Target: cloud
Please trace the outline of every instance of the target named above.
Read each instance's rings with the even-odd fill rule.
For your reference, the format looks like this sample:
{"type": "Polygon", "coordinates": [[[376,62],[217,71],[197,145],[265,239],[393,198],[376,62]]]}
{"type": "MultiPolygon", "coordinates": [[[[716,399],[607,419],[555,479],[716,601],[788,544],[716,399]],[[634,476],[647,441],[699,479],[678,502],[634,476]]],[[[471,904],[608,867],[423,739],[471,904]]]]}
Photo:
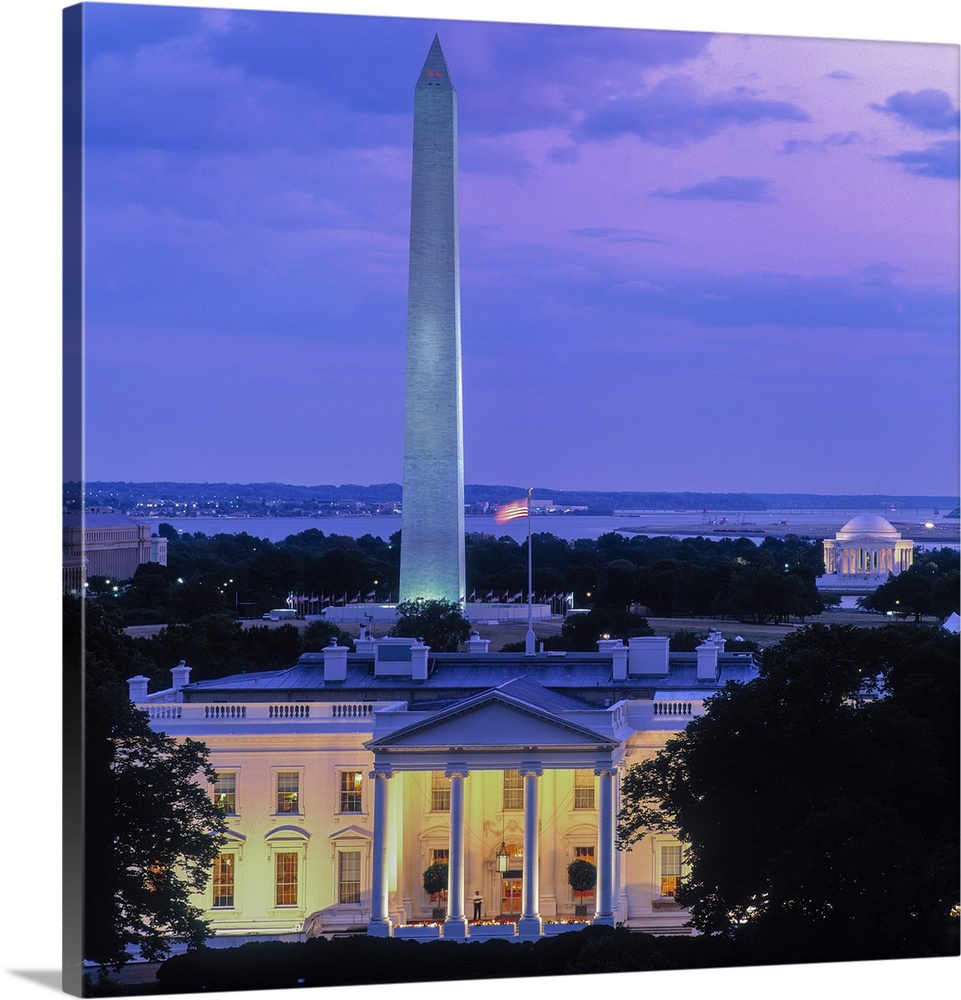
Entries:
{"type": "Polygon", "coordinates": [[[664,243],[664,240],[654,235],[641,230],[615,228],[607,227],[599,227],[595,228],[577,228],[568,231],[569,235],[597,239],[610,243],[664,243]]]}
{"type": "Polygon", "coordinates": [[[807,150],[824,151],[832,148],[854,144],[862,139],[861,133],[854,131],[832,133],[817,141],[796,139],[786,140],[781,149],[781,154],[790,155],[807,150]]]}
{"type": "Polygon", "coordinates": [[[713,180],[671,191],[662,188],[652,191],[653,196],[671,199],[686,200],[735,201],[750,202],[763,202],[771,200],[768,192],[770,181],[763,178],[740,178],[729,176],[721,176],[713,180]]]}
{"type": "Polygon", "coordinates": [[[576,162],[579,156],[577,147],[573,146],[556,146],[549,149],[546,154],[546,158],[550,162],[558,164],[576,162]]]}
{"type": "Polygon", "coordinates": [[[924,150],[908,151],[886,157],[887,161],[902,164],[904,171],[918,176],[957,179],[961,173],[961,157],[958,140],[941,140],[927,146],[924,150]]]}
{"type": "Polygon", "coordinates": [[[852,74],[846,71],[840,70],[835,70],[824,75],[830,79],[843,80],[845,81],[857,78],[852,74]]]}
{"type": "Polygon", "coordinates": [[[469,174],[488,176],[507,176],[521,182],[529,178],[533,170],[533,165],[523,151],[517,148],[508,141],[491,141],[486,137],[475,136],[464,139],[460,144],[460,157],[459,164],[462,177],[469,174]]]}
{"type": "Polygon", "coordinates": [[[955,107],[949,94],[942,90],[928,88],[914,92],[900,91],[888,97],[883,105],[873,103],[869,105],[873,110],[894,116],[901,121],[916,128],[926,131],[948,131],[959,128],[959,110],[955,107]]]}
{"type": "Polygon", "coordinates": [[[801,108],[789,102],[765,100],[744,87],[722,92],[706,93],[692,77],[675,75],[662,80],[646,94],[618,96],[610,99],[586,115],[575,131],[577,138],[591,140],[612,139],[625,134],[662,146],[676,146],[708,138],[728,128],[757,124],[767,121],[807,122],[810,118],[801,108]]]}
{"type": "Polygon", "coordinates": [[[807,336],[812,329],[866,330],[900,332],[921,331],[955,345],[959,318],[957,283],[921,284],[906,279],[895,263],[880,258],[868,266],[847,272],[805,275],[783,271],[732,271],[659,265],[645,250],[645,244],[657,241],[657,233],[638,229],[598,227],[567,230],[577,241],[566,246],[489,241],[470,246],[470,259],[487,273],[488,287],[476,286],[469,270],[462,273],[465,315],[472,312],[494,337],[502,335],[496,331],[523,327],[536,340],[571,343],[583,329],[605,330],[612,338],[640,328],[663,329],[663,322],[687,322],[703,328],[729,328],[736,331],[759,326],[796,332],[783,336],[807,336]],[[491,282],[499,289],[496,297],[489,295],[491,282]],[[625,246],[613,255],[609,247],[625,246]]]}
{"type": "Polygon", "coordinates": [[[630,293],[625,286],[619,286],[627,302],[639,313],[684,318],[705,326],[740,327],[763,325],[786,328],[829,328],[943,331],[955,336],[958,320],[957,289],[920,287],[893,283],[874,270],[867,274],[801,276],[793,274],[751,272],[729,275],[692,272],[655,277],[664,294],[658,297],[630,293]]]}

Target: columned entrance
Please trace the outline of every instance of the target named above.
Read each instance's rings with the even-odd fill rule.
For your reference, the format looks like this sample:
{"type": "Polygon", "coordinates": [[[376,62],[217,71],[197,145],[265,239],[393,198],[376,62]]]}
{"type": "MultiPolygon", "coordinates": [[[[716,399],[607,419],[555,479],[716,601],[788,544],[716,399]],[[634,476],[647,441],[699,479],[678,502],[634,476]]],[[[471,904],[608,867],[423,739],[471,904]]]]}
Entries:
{"type": "Polygon", "coordinates": [[[539,820],[538,803],[539,781],[543,771],[539,764],[528,762],[519,769],[524,782],[524,860],[522,894],[522,913],[518,926],[519,934],[523,937],[539,937],[543,928],[539,910],[539,820]]]}
{"type": "MultiPolygon", "coordinates": [[[[573,809],[575,772],[593,774],[597,782],[597,881],[594,922],[615,924],[615,783],[624,745],[614,734],[614,713],[624,711],[618,706],[596,710],[554,695],[530,681],[521,678],[432,714],[392,710],[381,722],[375,715],[375,736],[366,745],[374,754],[370,934],[391,935],[394,924],[417,920],[423,896],[421,855],[403,848],[404,837],[417,843],[420,832],[404,817],[405,795],[390,798],[390,823],[407,832],[398,838],[399,854],[387,859],[388,778],[401,772],[442,773],[450,782],[447,907],[442,936],[460,941],[472,935],[465,909],[467,878],[472,892],[483,886],[486,914],[516,919],[518,938],[532,940],[542,935],[544,916],[559,916],[559,906],[572,907],[566,882],[566,865],[560,852],[552,818],[541,816],[542,789],[548,811],[555,812],[555,785],[567,771],[573,809]],[[387,870],[396,871],[396,885],[391,907],[387,870]],[[514,837],[512,850],[504,851],[504,828],[514,837]],[[542,823],[550,822],[549,840],[542,845],[542,823]],[[541,896],[541,882],[546,877],[546,896],[541,896]],[[523,787],[523,803],[519,798],[518,777],[523,787]],[[513,775],[510,787],[505,775],[513,775]]],[[[423,799],[409,800],[412,815],[424,816],[423,799]]]]}
{"type": "Polygon", "coordinates": [[[450,843],[447,915],[444,924],[444,937],[461,938],[466,937],[467,922],[464,910],[464,872],[465,866],[464,839],[464,782],[469,773],[466,766],[452,766],[444,770],[451,783],[450,812],[450,843]]]}

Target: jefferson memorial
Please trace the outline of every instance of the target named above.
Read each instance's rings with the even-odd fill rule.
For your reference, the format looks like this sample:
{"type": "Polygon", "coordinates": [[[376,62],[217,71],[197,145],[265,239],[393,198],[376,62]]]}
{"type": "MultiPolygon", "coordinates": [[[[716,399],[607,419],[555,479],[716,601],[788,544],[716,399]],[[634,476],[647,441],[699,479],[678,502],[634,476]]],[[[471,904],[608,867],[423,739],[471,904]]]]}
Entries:
{"type": "Polygon", "coordinates": [[[903,538],[889,521],[878,515],[865,513],[855,516],[836,533],[835,539],[823,539],[825,575],[835,577],[836,583],[870,580],[876,583],[882,582],[890,574],[896,575],[912,566],[914,542],[903,538]]]}

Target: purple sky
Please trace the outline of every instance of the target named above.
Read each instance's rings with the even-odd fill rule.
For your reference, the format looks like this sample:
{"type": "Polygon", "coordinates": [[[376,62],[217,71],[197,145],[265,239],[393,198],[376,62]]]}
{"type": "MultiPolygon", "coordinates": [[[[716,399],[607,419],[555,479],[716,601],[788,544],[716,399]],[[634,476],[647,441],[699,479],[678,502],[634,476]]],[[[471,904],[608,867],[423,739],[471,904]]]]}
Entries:
{"type": "Polygon", "coordinates": [[[88,479],[369,483],[401,480],[412,90],[435,30],[439,34],[459,100],[462,312],[466,481],[584,489],[957,493],[958,468],[958,51],[955,45],[919,44],[93,4],[87,26],[87,195],[86,474],[88,479]]]}

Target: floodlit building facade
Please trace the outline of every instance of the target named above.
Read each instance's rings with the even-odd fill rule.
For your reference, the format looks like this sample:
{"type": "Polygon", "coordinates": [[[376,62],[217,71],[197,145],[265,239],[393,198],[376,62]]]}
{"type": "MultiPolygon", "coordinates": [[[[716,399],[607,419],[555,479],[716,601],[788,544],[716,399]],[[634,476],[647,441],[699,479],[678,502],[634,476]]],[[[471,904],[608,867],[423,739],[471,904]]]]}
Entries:
{"type": "Polygon", "coordinates": [[[229,831],[204,897],[197,899],[219,936],[277,935],[291,939],[361,930],[377,935],[474,939],[495,934],[531,939],[568,928],[578,918],[661,933],[685,933],[686,914],[673,899],[682,870],[681,844],[672,836],[650,835],[628,853],[614,849],[620,776],[628,765],[646,759],[705,709],[705,701],[729,680],[747,681],[757,674],[751,655],[725,653],[723,639],[715,633],[692,654],[669,654],[667,637],[601,641],[598,653],[490,654],[485,640],[472,639],[467,653],[437,655],[413,639],[361,640],[356,654],[336,645],[304,656],[288,670],[237,675],[191,684],[187,665],[175,668],[172,688],[148,695],[145,678],[130,679],[131,696],[160,731],[205,742],[219,778],[210,791],[225,811],[229,831]],[[567,882],[567,866],[579,857],[596,865],[595,890],[576,894],[567,882]],[[423,888],[423,872],[435,861],[448,864],[448,889],[430,896],[423,888]]]}
{"type": "Polygon", "coordinates": [[[81,593],[89,576],[103,576],[120,581],[132,578],[140,565],[149,562],[167,565],[167,539],[153,534],[149,524],[137,521],[121,513],[84,512],[84,514],[63,514],[63,593],[81,593]]]}
{"type": "Polygon", "coordinates": [[[896,575],[909,568],[913,564],[914,542],[903,538],[890,522],[880,515],[863,513],[849,520],[836,534],[834,539],[823,539],[825,575],[837,577],[839,582],[867,578],[882,582],[890,574],[896,575]]]}

